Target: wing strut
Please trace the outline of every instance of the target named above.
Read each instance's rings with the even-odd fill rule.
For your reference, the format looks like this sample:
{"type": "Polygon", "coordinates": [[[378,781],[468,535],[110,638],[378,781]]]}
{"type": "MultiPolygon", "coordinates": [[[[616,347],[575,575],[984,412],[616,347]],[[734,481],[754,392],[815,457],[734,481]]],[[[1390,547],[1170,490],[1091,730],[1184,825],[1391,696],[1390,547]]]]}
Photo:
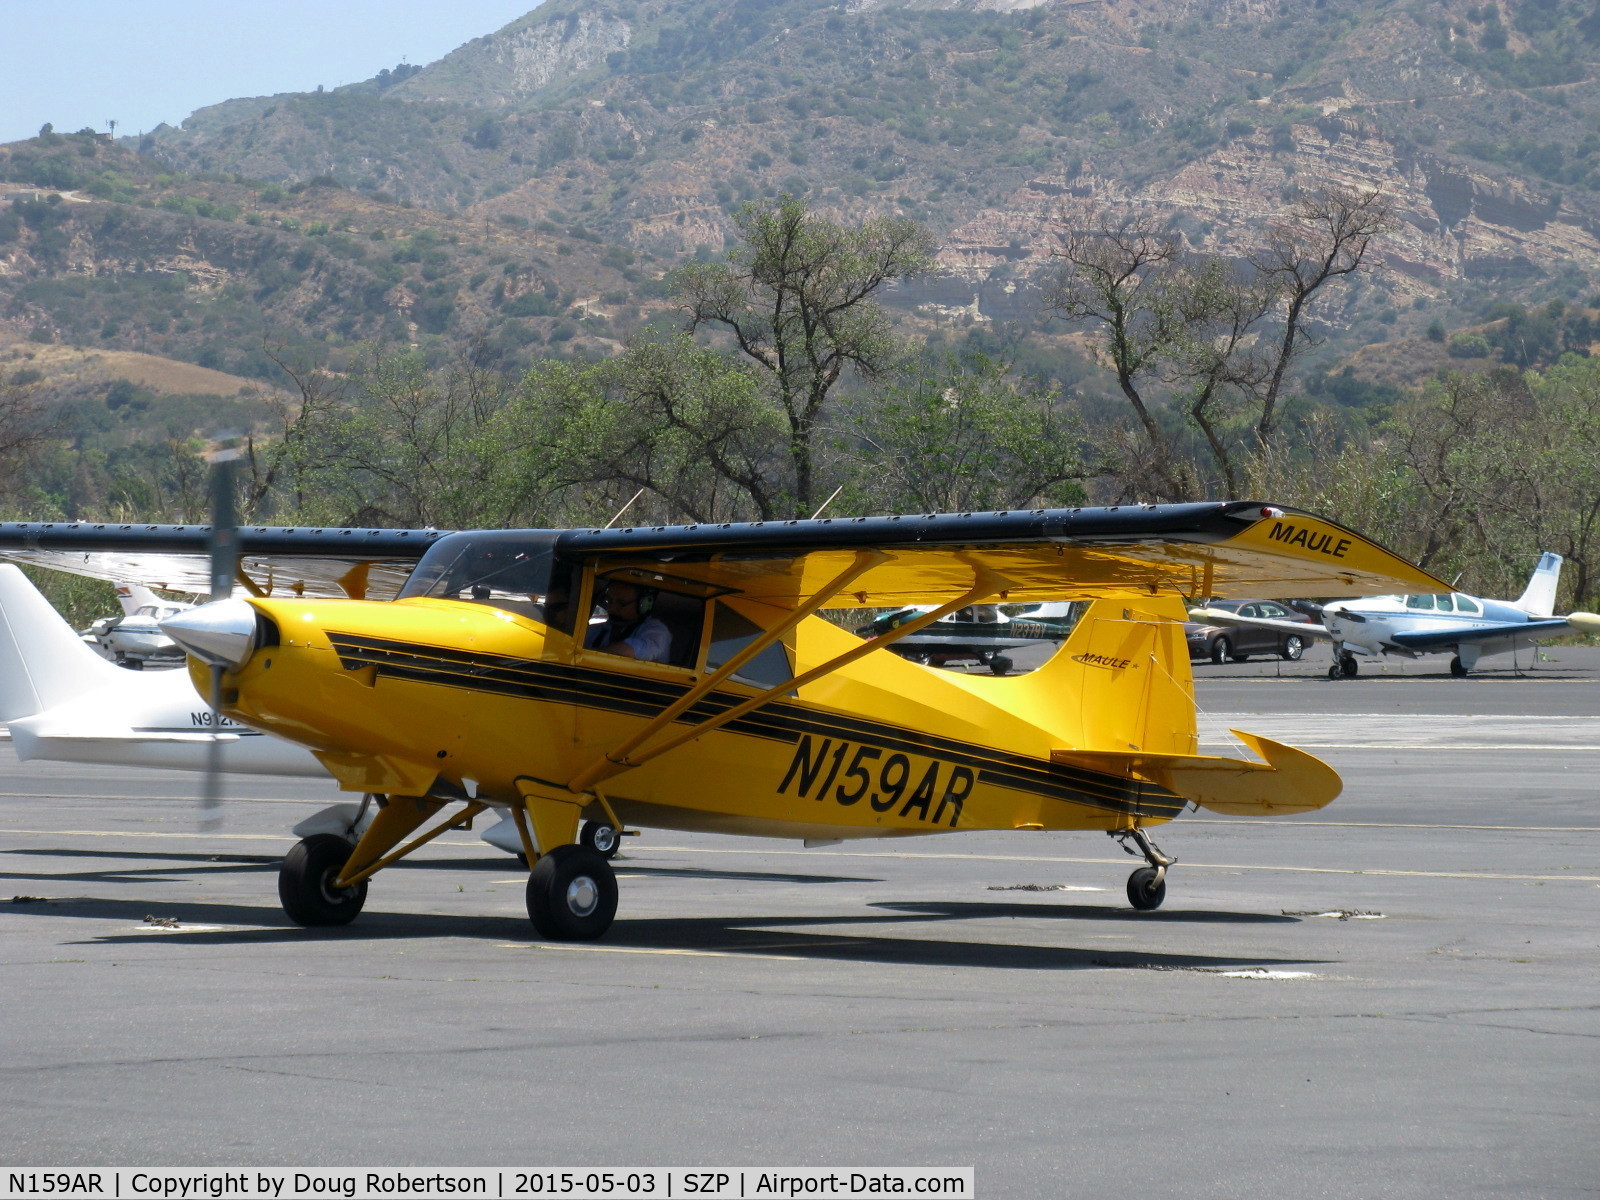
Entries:
{"type": "Polygon", "coordinates": [[[646,727],[572,779],[566,786],[573,792],[585,792],[606,779],[643,764],[683,744],[739,718],[774,699],[836,671],[863,656],[911,634],[969,604],[980,603],[1007,590],[1013,584],[1004,577],[981,567],[976,573],[974,586],[960,597],[852,649],[639,752],[633,753],[648,737],[705,695],[715,684],[799,622],[873,564],[864,560],[879,552],[861,552],[854,564],[788,618],[648,723],[646,727]]]}

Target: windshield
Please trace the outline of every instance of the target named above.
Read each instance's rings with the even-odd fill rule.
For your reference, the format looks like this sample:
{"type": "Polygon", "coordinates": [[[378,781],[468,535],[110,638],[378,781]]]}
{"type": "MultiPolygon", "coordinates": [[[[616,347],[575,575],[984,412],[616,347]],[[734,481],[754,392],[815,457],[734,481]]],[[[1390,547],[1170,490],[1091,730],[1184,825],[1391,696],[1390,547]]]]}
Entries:
{"type": "Polygon", "coordinates": [[[507,605],[543,604],[549,590],[555,531],[523,531],[476,531],[449,535],[436,542],[417,564],[397,598],[401,599],[421,596],[507,605]]]}

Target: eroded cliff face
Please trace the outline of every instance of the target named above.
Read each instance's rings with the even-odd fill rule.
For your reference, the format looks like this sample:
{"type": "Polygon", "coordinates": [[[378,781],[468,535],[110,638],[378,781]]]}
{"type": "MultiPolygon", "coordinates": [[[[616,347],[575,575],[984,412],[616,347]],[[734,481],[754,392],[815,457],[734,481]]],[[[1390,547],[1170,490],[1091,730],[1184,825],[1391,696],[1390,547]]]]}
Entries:
{"type": "Polygon", "coordinates": [[[1003,266],[1025,276],[1046,267],[1061,223],[1081,223],[1095,213],[1150,219],[1179,233],[1193,250],[1242,256],[1260,247],[1273,222],[1281,219],[1296,186],[1321,180],[1356,189],[1380,189],[1390,198],[1399,227],[1380,241],[1375,257],[1392,270],[1398,296],[1433,296],[1452,281],[1479,278],[1525,279],[1571,267],[1600,274],[1600,233],[1592,217],[1567,205],[1554,189],[1541,189],[1522,179],[1495,176],[1429,152],[1398,146],[1370,126],[1348,117],[1331,116],[1291,127],[1292,141],[1263,132],[1224,145],[1167,176],[1133,188],[1126,181],[1093,174],[1049,173],[1027,183],[1002,204],[951,231],[940,259],[956,276],[979,283],[1003,266]]]}
{"type": "Polygon", "coordinates": [[[394,97],[412,100],[442,100],[498,107],[516,106],[544,88],[604,65],[607,55],[627,49],[634,34],[630,22],[609,14],[573,13],[563,17],[517,25],[472,41],[391,90],[394,97]]]}

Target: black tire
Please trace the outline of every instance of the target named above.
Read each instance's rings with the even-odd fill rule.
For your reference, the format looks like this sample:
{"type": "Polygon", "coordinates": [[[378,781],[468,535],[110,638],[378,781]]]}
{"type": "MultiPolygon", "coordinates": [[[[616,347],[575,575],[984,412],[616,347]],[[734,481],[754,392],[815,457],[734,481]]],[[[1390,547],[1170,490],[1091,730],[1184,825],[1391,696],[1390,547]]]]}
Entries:
{"type": "Polygon", "coordinates": [[[1340,663],[1336,661],[1328,668],[1327,675],[1330,680],[1338,680],[1343,678],[1343,674],[1340,663]]]}
{"type": "Polygon", "coordinates": [[[615,877],[607,860],[595,851],[579,845],[559,845],[538,859],[529,877],[526,896],[530,919],[540,935],[554,941],[583,941],[599,939],[608,930],[614,918],[618,895],[615,877]]]}
{"type": "Polygon", "coordinates": [[[1353,656],[1346,655],[1341,659],[1339,664],[1341,675],[1345,678],[1353,678],[1357,677],[1359,669],[1357,661],[1353,656]]]}
{"type": "Polygon", "coordinates": [[[1013,660],[1003,655],[995,655],[990,658],[988,665],[994,675],[1003,676],[1009,673],[1014,668],[1013,660]]]}
{"type": "Polygon", "coordinates": [[[1232,643],[1227,637],[1218,636],[1212,643],[1209,656],[1212,662],[1219,665],[1233,660],[1232,643]]]}
{"type": "Polygon", "coordinates": [[[1460,678],[1465,677],[1469,674],[1469,668],[1464,665],[1459,656],[1454,656],[1450,663],[1450,672],[1452,676],[1460,678]]]}
{"type": "Polygon", "coordinates": [[[585,821],[579,835],[579,843],[607,859],[614,859],[620,851],[621,840],[617,829],[607,821],[585,821]]]}
{"type": "Polygon", "coordinates": [[[1285,637],[1281,653],[1282,658],[1289,661],[1298,661],[1302,658],[1306,644],[1304,638],[1299,635],[1291,634],[1285,637]]]}
{"type": "Polygon", "coordinates": [[[1127,882],[1127,894],[1131,905],[1136,909],[1142,911],[1151,911],[1160,907],[1164,900],[1166,887],[1164,877],[1158,881],[1155,868],[1146,866],[1131,873],[1127,882]]]}
{"type": "Polygon", "coordinates": [[[281,865],[278,882],[280,902],[287,916],[297,924],[307,927],[346,925],[362,911],[367,893],[366,880],[348,888],[335,889],[331,886],[349,859],[354,846],[343,838],[332,834],[317,834],[300,842],[288,852],[281,865]]]}

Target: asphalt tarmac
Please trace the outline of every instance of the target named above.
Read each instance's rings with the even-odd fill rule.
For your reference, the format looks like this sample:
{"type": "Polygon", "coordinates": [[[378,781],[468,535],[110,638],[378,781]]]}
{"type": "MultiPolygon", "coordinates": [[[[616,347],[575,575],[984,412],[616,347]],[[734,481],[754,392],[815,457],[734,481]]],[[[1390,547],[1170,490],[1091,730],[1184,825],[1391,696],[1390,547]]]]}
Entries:
{"type": "Polygon", "coordinates": [[[276,859],[292,843],[286,827],[332,798],[316,783],[234,779],[222,830],[198,833],[193,776],[17,761],[0,742],[0,949],[0,1163],[10,1166],[974,1167],[981,1198],[1600,1196],[1600,649],[1558,649],[1521,674],[1497,658],[1468,680],[1451,680],[1442,657],[1331,683],[1324,649],[1299,662],[1196,667],[1205,741],[1220,754],[1233,727],[1305,744],[1344,773],[1347,793],[1319,814],[1273,821],[1187,815],[1155,835],[1179,860],[1158,913],[1133,913],[1122,892],[1132,861],[1100,834],[981,834],[827,847],[649,831],[626,844],[618,924],[598,945],[541,944],[526,921],[519,868],[463,832],[379,876],[355,925],[318,933],[291,927],[276,904],[276,859]]]}

